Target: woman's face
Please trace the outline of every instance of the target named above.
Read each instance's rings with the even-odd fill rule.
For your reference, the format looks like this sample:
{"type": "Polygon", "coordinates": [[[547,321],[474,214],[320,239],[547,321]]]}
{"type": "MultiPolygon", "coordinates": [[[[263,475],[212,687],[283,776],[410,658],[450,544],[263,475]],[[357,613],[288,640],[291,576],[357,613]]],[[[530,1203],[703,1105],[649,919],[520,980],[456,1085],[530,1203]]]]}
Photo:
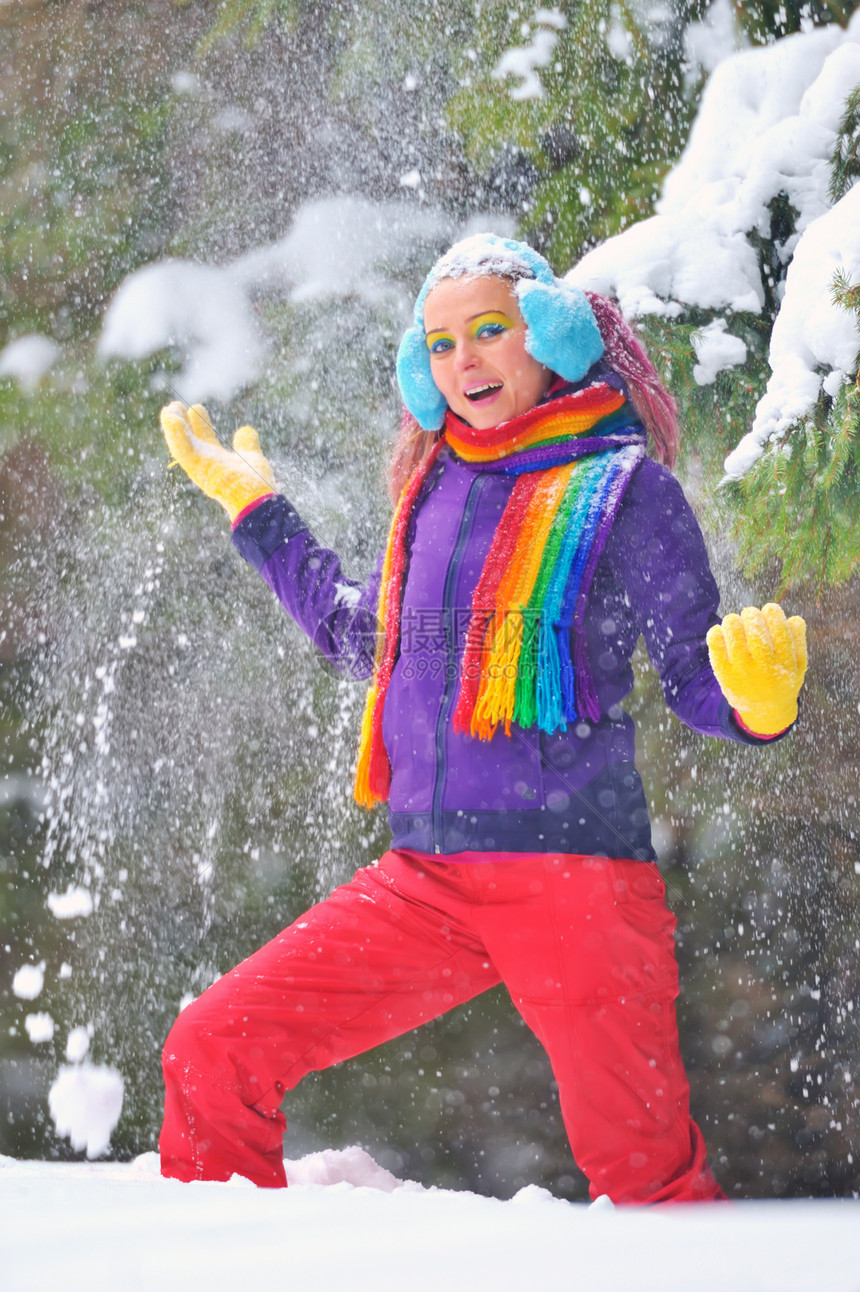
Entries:
{"type": "Polygon", "coordinates": [[[432,375],[449,408],[476,429],[487,430],[528,411],[547,393],[553,374],[531,356],[525,348],[526,328],[510,283],[499,277],[445,279],[430,290],[425,302],[424,323],[432,375]]]}

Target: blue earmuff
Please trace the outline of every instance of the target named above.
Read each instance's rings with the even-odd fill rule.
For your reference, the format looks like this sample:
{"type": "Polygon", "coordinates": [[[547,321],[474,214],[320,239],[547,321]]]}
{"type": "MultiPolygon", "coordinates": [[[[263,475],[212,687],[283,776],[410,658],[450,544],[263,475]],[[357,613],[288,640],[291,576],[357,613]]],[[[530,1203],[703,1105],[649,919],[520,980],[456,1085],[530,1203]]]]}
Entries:
{"type": "Polygon", "coordinates": [[[444,422],[447,403],[433,380],[423,325],[413,324],[404,334],[399,347],[396,364],[396,374],[404,404],[424,430],[438,430],[444,422]]]}

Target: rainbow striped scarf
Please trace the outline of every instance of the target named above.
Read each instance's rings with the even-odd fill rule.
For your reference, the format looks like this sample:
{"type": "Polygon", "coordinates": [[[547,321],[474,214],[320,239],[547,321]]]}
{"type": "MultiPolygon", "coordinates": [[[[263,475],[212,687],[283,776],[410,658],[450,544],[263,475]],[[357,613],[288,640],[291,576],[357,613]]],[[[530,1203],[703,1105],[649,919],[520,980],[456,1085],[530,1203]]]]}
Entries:
{"type": "Polygon", "coordinates": [[[518,477],[501,516],[474,593],[460,674],[460,692],[453,717],[454,729],[489,741],[502,723],[509,736],[512,723],[554,733],[581,714],[597,721],[599,708],[585,648],[583,625],[585,606],[596,566],[632,473],[644,453],[645,433],[625,395],[605,381],[582,390],[559,396],[490,431],[476,431],[449,413],[445,432],[426,462],[409,480],[396,506],[383,564],[378,615],[380,627],[373,679],[364,712],[355,787],[355,799],[367,808],[388,798],[390,767],[382,738],[382,712],[399,646],[401,602],[408,555],[406,537],[413,512],[438,455],[445,446],[474,471],[501,473],[518,477]]]}

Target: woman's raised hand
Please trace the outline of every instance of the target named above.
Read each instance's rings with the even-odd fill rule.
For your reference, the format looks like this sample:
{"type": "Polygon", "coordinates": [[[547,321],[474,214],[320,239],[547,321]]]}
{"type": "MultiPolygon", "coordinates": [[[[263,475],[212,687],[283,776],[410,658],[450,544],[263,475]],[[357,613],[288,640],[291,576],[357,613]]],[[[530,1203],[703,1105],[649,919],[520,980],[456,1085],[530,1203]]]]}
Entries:
{"type": "Polygon", "coordinates": [[[747,607],[739,614],[730,614],[709,630],[706,638],[713,670],[722,691],[744,726],[753,734],[773,736],[787,729],[797,718],[797,699],[807,667],[806,623],[799,615],[787,619],[780,605],[769,603],[761,608],[747,607]]]}
{"type": "Polygon", "coordinates": [[[232,522],[253,502],[274,492],[275,484],[271,466],[261,451],[256,430],[248,426],[240,427],[234,434],[232,451],[218,442],[204,406],[198,405],[187,407],[177,400],[163,408],[160,415],[161,425],[173,462],[178,463],[194,483],[208,496],[219,502],[227,511],[232,522]]]}

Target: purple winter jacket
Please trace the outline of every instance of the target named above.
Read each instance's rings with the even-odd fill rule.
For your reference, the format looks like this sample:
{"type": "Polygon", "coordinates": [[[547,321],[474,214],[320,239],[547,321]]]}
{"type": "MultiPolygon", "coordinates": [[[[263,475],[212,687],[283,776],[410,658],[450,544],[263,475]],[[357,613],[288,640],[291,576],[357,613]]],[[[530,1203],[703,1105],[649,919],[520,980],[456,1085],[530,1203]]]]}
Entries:
{"type": "MultiPolygon", "coordinates": [[[[635,469],[597,567],[586,610],[584,631],[602,716],[597,723],[581,720],[555,735],[513,725],[510,738],[500,729],[488,743],[454,731],[451,724],[472,594],[515,477],[475,471],[445,448],[436,461],[414,513],[408,538],[409,562],[403,599],[400,649],[384,706],[383,735],[392,770],[389,810],[393,847],[444,854],[474,851],[557,852],[655,860],[641,779],[634,765],[634,726],[620,704],[634,684],[630,658],[641,633],[661,680],[666,702],[684,723],[702,734],[764,744],[738,726],[710,667],[704,634],[717,620],[718,595],[700,530],[678,482],[669,471],[647,458],[635,469]]],[[[380,567],[364,587],[343,576],[338,556],[320,545],[286,499],[276,496],[262,502],[239,522],[232,537],[241,554],[257,569],[298,624],[332,663],[355,678],[369,678],[373,668],[380,567]]]]}

